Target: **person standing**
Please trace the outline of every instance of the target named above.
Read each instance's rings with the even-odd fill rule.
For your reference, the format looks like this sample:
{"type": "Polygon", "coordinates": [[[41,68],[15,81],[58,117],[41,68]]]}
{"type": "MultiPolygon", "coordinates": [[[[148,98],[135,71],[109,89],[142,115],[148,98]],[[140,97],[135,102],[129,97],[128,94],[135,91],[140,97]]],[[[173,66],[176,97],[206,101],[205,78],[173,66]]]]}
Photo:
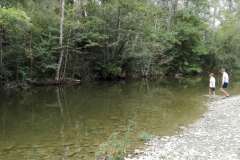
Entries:
{"type": "Polygon", "coordinates": [[[223,75],[222,81],[222,85],[220,89],[223,93],[223,98],[221,99],[226,99],[224,98],[229,97],[229,94],[224,90],[227,88],[229,81],[229,77],[225,70],[226,69],[222,69],[220,70],[223,75]]]}
{"type": "Polygon", "coordinates": [[[215,85],[216,79],[215,81],[214,75],[212,72],[210,75],[210,79],[209,92],[209,97],[211,97],[212,92],[215,98],[215,85]]]}

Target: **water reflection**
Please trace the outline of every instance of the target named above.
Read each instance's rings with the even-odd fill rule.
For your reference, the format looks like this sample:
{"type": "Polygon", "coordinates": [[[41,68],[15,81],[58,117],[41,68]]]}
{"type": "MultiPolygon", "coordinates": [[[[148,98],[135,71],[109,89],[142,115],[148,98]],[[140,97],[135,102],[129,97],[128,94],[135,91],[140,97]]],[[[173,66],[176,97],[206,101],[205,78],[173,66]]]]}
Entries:
{"type": "MultiPolygon", "coordinates": [[[[181,126],[185,126],[197,120],[207,109],[202,102],[209,99],[203,96],[208,93],[208,87],[209,79],[206,77],[194,77],[190,78],[177,79],[167,78],[159,78],[109,82],[98,82],[59,87],[49,87],[37,88],[17,93],[1,93],[0,105],[0,159],[66,159],[92,159],[97,149],[99,144],[105,142],[112,132],[120,132],[120,138],[124,137],[127,126],[131,126],[131,140],[130,149],[137,145],[143,144],[137,138],[139,132],[145,130],[150,133],[161,136],[165,135],[169,135],[179,131],[181,126]]],[[[239,94],[235,86],[240,86],[238,79],[231,78],[233,87],[229,86],[230,95],[239,94]]]]}

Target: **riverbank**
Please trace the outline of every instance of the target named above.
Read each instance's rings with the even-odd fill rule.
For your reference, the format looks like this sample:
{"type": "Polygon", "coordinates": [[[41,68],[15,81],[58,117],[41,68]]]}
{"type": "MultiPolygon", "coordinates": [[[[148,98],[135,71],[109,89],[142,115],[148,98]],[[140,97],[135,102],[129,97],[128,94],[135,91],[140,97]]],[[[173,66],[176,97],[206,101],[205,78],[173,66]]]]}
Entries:
{"type": "MultiPolygon", "coordinates": [[[[30,88],[33,87],[51,86],[64,85],[69,84],[73,84],[83,82],[83,81],[77,79],[67,78],[64,80],[60,82],[62,83],[56,83],[56,81],[54,80],[46,79],[48,80],[31,81],[27,80],[29,81],[21,82],[16,82],[8,83],[4,85],[0,85],[0,90],[12,90],[17,91],[30,88]]],[[[84,82],[87,82],[87,80],[84,80],[84,82]]]]}
{"type": "Polygon", "coordinates": [[[236,96],[234,97],[230,97],[226,99],[213,101],[205,104],[209,107],[209,110],[195,123],[191,125],[186,128],[182,126],[182,132],[173,136],[169,136],[158,138],[151,139],[144,150],[135,150],[141,154],[135,155],[134,154],[128,156],[125,160],[135,159],[144,160],[142,159],[149,160],[172,159],[240,159],[240,129],[239,125],[240,121],[240,96],[236,96]]]}
{"type": "MultiPolygon", "coordinates": [[[[143,76],[140,74],[130,74],[125,77],[120,76],[116,79],[105,79],[102,77],[98,75],[91,76],[91,78],[84,78],[80,79],[76,78],[67,78],[59,83],[55,83],[57,82],[53,79],[47,79],[31,80],[21,81],[23,82],[15,81],[3,83],[0,83],[0,90],[13,90],[17,91],[33,87],[51,86],[79,83],[89,82],[104,81],[110,81],[121,80],[130,79],[145,78],[149,78],[168,77],[177,78],[177,79],[181,78],[185,78],[188,76],[192,76],[195,74],[191,73],[161,73],[163,74],[151,75],[147,76],[143,76]]],[[[194,76],[200,76],[208,74],[210,73],[207,73],[203,72],[196,75],[194,76]]]]}

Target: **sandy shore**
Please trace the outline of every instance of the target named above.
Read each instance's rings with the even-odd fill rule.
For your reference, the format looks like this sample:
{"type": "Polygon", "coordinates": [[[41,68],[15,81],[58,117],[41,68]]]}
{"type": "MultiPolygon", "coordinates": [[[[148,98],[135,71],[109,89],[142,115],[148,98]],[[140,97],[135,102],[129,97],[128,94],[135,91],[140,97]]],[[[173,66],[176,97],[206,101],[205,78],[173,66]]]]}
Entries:
{"type": "Polygon", "coordinates": [[[156,138],[152,139],[148,144],[145,149],[142,150],[138,149],[136,150],[139,154],[132,159],[130,155],[125,160],[135,159],[146,160],[152,160],[171,159],[175,160],[184,159],[184,160],[189,159],[210,159],[214,160],[227,159],[232,160],[236,159],[240,159],[240,96],[236,96],[234,97],[230,97],[226,99],[207,103],[206,105],[209,106],[209,110],[195,123],[191,125],[187,128],[182,127],[183,131],[179,134],[173,136],[156,138]]]}

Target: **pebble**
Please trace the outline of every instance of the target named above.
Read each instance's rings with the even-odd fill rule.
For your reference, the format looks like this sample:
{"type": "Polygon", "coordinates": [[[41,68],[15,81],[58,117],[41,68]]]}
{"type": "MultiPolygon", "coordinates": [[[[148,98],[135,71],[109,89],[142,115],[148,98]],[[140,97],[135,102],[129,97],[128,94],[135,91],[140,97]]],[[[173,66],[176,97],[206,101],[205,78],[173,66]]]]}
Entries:
{"type": "Polygon", "coordinates": [[[139,149],[135,149],[135,153],[134,151],[135,154],[140,154],[140,150],[139,149]]]}
{"type": "Polygon", "coordinates": [[[143,153],[139,149],[140,157],[126,158],[123,159],[127,160],[150,160],[173,159],[207,159],[211,160],[220,159],[229,159],[234,160],[240,159],[240,144],[239,146],[240,138],[240,129],[239,125],[240,119],[240,96],[236,96],[221,100],[205,103],[209,108],[209,110],[196,123],[192,124],[187,127],[181,127],[182,131],[181,132],[169,137],[153,138],[149,143],[145,143],[146,146],[143,153]]]}

